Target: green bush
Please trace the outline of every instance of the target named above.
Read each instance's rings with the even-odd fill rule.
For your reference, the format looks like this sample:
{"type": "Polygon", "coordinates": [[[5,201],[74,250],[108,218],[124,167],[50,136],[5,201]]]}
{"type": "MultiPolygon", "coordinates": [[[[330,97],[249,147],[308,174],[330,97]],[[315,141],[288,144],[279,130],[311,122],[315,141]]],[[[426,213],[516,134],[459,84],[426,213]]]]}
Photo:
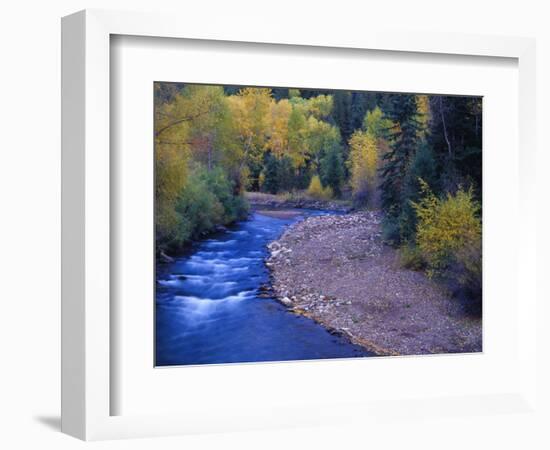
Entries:
{"type": "Polygon", "coordinates": [[[239,195],[235,195],[233,183],[229,180],[222,168],[214,168],[209,171],[199,166],[190,172],[188,179],[177,199],[172,215],[168,216],[162,221],[157,221],[157,244],[160,251],[168,248],[177,249],[182,247],[191,240],[200,238],[206,234],[215,230],[217,226],[229,224],[246,217],[248,207],[244,198],[239,195]]]}
{"type": "Polygon", "coordinates": [[[234,188],[233,184],[227,177],[224,170],[218,166],[210,171],[202,171],[198,174],[205,182],[207,190],[211,192],[216,198],[218,202],[222,204],[223,210],[221,220],[217,223],[227,224],[246,217],[247,209],[246,203],[243,197],[234,194],[234,188]]]}
{"type": "Polygon", "coordinates": [[[384,217],[382,223],[382,238],[385,243],[391,246],[396,247],[400,244],[401,240],[401,234],[399,217],[395,217],[390,210],[384,217]]]}

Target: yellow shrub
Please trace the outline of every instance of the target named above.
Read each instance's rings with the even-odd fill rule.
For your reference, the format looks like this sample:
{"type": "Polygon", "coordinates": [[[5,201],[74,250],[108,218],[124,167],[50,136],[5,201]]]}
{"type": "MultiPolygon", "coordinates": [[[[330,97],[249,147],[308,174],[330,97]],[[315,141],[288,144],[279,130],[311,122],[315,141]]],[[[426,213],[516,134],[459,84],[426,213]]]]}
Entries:
{"type": "Polygon", "coordinates": [[[460,264],[462,270],[479,273],[479,279],[481,275],[481,222],[478,216],[479,210],[479,205],[473,198],[473,190],[464,191],[461,187],[455,195],[447,194],[446,198],[440,199],[435,196],[424,181],[420,181],[425,196],[417,203],[412,203],[417,215],[418,221],[416,235],[416,241],[419,248],[428,265],[428,274],[432,275],[440,273],[450,265],[456,263],[460,264]]]}
{"type": "Polygon", "coordinates": [[[312,177],[307,193],[309,196],[315,199],[322,200],[330,200],[333,196],[333,192],[330,186],[323,188],[319,177],[320,176],[316,175],[312,177]]]}

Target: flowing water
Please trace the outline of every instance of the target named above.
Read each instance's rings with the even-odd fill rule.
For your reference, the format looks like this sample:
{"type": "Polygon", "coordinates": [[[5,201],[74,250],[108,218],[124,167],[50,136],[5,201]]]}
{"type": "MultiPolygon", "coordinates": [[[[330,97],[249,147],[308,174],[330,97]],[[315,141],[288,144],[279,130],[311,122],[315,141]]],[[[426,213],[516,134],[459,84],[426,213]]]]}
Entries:
{"type": "MultiPolygon", "coordinates": [[[[196,245],[189,254],[181,257],[171,264],[160,264],[157,268],[156,311],[156,366],[317,359],[368,356],[368,352],[344,338],[330,334],[321,326],[309,319],[293,314],[275,300],[258,296],[258,289],[262,284],[269,283],[269,274],[264,262],[267,252],[266,245],[280,236],[286,226],[302,218],[282,219],[254,213],[249,220],[242,222],[231,229],[196,245]]],[[[304,212],[304,214],[324,214],[321,212],[304,212]]]]}

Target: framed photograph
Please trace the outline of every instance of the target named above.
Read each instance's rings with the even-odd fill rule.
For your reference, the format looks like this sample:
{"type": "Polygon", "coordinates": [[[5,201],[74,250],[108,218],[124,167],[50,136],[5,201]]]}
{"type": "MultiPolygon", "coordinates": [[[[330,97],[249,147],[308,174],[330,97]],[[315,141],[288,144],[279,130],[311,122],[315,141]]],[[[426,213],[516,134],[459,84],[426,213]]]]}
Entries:
{"type": "Polygon", "coordinates": [[[62,23],[63,82],[62,233],[62,430],[87,440],[318,424],[354,420],[393,420],[396,402],[407,402],[406,414],[491,414],[504,408],[519,413],[531,410],[536,394],[536,308],[533,229],[534,117],[534,41],[522,38],[367,31],[328,37],[319,30],[278,32],[226,26],[207,31],[197,23],[184,26],[167,15],[92,11],[65,16],[62,23]]]}

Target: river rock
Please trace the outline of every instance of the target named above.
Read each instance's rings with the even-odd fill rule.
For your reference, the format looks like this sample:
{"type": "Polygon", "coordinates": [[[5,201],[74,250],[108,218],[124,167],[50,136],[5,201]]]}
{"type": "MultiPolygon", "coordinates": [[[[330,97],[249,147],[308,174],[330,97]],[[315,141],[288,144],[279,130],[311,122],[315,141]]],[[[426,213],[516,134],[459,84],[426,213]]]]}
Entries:
{"type": "Polygon", "coordinates": [[[289,298],[285,296],[280,299],[280,302],[284,305],[288,307],[290,307],[294,304],[293,303],[289,298]]]}

